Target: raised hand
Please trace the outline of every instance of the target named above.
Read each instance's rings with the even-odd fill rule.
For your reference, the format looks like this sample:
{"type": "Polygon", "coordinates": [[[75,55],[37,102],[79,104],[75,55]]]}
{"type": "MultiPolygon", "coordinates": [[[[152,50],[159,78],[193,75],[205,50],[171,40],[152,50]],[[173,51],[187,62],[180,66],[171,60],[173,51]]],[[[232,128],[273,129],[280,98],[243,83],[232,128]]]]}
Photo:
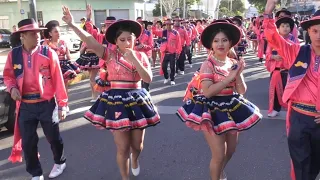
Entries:
{"type": "Polygon", "coordinates": [[[68,7],[64,6],[62,7],[63,13],[63,15],[62,20],[68,24],[68,25],[72,24],[74,20],[73,21],[73,17],[68,7]]]}
{"type": "Polygon", "coordinates": [[[87,19],[91,19],[92,15],[92,7],[89,3],[86,7],[86,15],[87,19]]]}
{"type": "Polygon", "coordinates": [[[278,0],[268,0],[265,8],[265,13],[267,14],[271,14],[275,8],[275,7],[278,2],[278,0]]]}
{"type": "Polygon", "coordinates": [[[238,72],[239,74],[242,73],[242,72],[245,68],[246,64],[243,58],[241,57],[238,63],[239,67],[239,71],[238,72]]]}

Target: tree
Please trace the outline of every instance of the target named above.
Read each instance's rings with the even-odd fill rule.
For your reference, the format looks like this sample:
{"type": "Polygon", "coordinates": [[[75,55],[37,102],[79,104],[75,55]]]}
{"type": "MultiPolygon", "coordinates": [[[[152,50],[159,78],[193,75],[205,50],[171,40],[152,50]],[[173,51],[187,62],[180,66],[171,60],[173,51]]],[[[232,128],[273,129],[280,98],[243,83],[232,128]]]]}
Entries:
{"type": "MultiPolygon", "coordinates": [[[[265,8],[265,6],[267,2],[267,0],[248,0],[248,2],[256,7],[260,13],[263,13],[265,8]]],[[[291,0],[282,0],[277,3],[281,3],[281,7],[287,7],[287,5],[291,2],[293,1],[291,0]]],[[[278,4],[276,7],[277,9],[280,8],[278,4]]]]}
{"type": "MultiPolygon", "coordinates": [[[[154,6],[156,7],[153,9],[153,16],[161,16],[160,9],[160,3],[158,3],[154,6]]],[[[165,12],[164,8],[162,8],[162,15],[165,16],[166,16],[166,10],[165,12]]]]}
{"type": "MultiPolygon", "coordinates": [[[[181,8],[180,9],[179,13],[181,17],[183,13],[183,0],[162,0],[162,4],[163,8],[162,8],[164,17],[166,15],[170,17],[172,16],[173,12],[177,10],[177,8],[181,8]]],[[[160,16],[160,0],[159,1],[155,6],[155,9],[153,11],[153,16],[160,16]]],[[[195,3],[199,3],[201,1],[199,0],[186,0],[186,9],[195,3]]]]}
{"type": "Polygon", "coordinates": [[[260,13],[264,11],[265,6],[267,2],[267,0],[248,0],[248,1],[252,6],[253,4],[255,8],[256,7],[260,13]]]}
{"type": "Polygon", "coordinates": [[[229,16],[241,15],[241,16],[243,15],[245,10],[245,6],[243,0],[233,0],[232,3],[232,8],[230,11],[230,0],[221,0],[219,8],[219,17],[226,16],[231,17],[229,16]]]}

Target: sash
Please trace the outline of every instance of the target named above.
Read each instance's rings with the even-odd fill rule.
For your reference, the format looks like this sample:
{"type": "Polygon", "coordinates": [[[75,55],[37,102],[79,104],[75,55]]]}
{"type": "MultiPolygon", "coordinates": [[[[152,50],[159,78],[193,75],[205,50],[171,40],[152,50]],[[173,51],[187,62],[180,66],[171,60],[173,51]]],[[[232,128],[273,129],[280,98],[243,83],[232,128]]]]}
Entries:
{"type": "Polygon", "coordinates": [[[293,64],[290,68],[288,74],[288,79],[286,87],[284,91],[283,100],[285,102],[287,102],[293,93],[299,85],[304,77],[305,77],[307,70],[310,64],[311,58],[311,49],[310,45],[303,45],[305,46],[301,46],[300,50],[296,59],[293,64]]]}

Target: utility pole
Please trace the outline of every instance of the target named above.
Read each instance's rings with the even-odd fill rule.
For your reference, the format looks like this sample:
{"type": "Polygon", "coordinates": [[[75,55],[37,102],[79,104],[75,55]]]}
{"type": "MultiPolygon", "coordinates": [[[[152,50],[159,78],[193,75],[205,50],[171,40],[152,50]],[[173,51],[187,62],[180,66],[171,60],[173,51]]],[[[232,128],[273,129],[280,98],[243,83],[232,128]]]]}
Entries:
{"type": "Polygon", "coordinates": [[[232,6],[233,0],[229,0],[231,1],[230,4],[230,10],[232,13],[232,6]]]}
{"type": "Polygon", "coordinates": [[[183,0],[183,17],[185,20],[186,16],[186,0],[183,0]]]}
{"type": "Polygon", "coordinates": [[[162,0],[160,0],[160,11],[161,21],[163,17],[162,10],[163,12],[162,7],[162,0]]]}
{"type": "Polygon", "coordinates": [[[29,0],[29,5],[31,18],[33,18],[37,23],[38,21],[36,9],[36,0],[29,0]]]}

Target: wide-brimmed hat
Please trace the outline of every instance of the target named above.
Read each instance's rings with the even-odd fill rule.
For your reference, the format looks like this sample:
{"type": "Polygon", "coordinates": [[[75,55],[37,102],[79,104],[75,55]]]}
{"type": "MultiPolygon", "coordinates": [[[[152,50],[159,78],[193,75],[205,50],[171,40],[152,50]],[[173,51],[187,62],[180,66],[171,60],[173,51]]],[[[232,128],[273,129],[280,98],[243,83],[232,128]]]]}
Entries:
{"type": "Polygon", "coordinates": [[[49,21],[45,26],[46,29],[44,31],[44,37],[48,39],[49,37],[50,39],[50,35],[49,32],[52,31],[53,28],[59,26],[59,22],[55,20],[51,20],[53,21],[49,21]]]}
{"type": "Polygon", "coordinates": [[[281,17],[283,18],[279,18],[275,23],[278,29],[282,23],[289,23],[291,31],[293,30],[294,26],[294,20],[292,18],[288,17],[281,17]]]}
{"type": "Polygon", "coordinates": [[[276,12],[275,17],[279,17],[280,13],[284,12],[285,14],[291,17],[292,13],[285,8],[282,8],[282,9],[276,12]]]}
{"type": "Polygon", "coordinates": [[[312,18],[308,20],[302,21],[300,24],[303,29],[306,30],[310,27],[314,25],[320,24],[320,10],[317,10],[314,14],[312,18]]]}
{"type": "Polygon", "coordinates": [[[116,33],[117,33],[119,29],[123,29],[128,30],[134,34],[135,34],[136,38],[138,39],[143,31],[143,28],[139,22],[130,20],[120,20],[110,25],[106,32],[105,37],[108,42],[112,44],[116,44],[116,33]]]}
{"type": "Polygon", "coordinates": [[[31,31],[40,31],[45,29],[47,28],[43,28],[39,27],[38,23],[33,19],[25,19],[21,20],[18,24],[18,30],[12,33],[14,34],[18,34],[22,32],[31,31]]]}
{"type": "Polygon", "coordinates": [[[202,24],[203,23],[202,20],[198,19],[197,21],[196,19],[196,23],[200,22],[202,24]]]}
{"type": "Polygon", "coordinates": [[[239,42],[241,39],[241,30],[234,24],[226,20],[217,20],[212,23],[204,29],[201,35],[201,41],[204,47],[208,48],[206,49],[211,49],[212,42],[212,38],[210,38],[212,35],[212,33],[220,29],[222,30],[231,31],[231,39],[229,39],[232,43],[232,47],[239,43],[239,42]]]}
{"type": "Polygon", "coordinates": [[[164,23],[164,25],[174,25],[173,20],[171,19],[167,19],[164,23]]]}
{"type": "Polygon", "coordinates": [[[105,21],[104,24],[112,24],[112,23],[116,22],[116,18],[112,16],[108,16],[105,21]]]}

